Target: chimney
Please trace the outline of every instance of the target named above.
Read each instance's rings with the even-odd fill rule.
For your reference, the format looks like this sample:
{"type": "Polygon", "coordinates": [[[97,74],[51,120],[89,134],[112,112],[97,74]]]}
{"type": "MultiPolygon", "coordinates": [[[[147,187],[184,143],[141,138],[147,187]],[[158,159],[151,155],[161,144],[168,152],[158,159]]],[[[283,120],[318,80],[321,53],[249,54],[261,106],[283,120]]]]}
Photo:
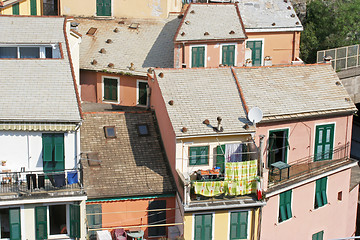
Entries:
{"type": "Polygon", "coordinates": [[[323,60],[325,61],[323,62],[330,64],[332,59],[332,57],[330,56],[324,56],[323,60]]]}

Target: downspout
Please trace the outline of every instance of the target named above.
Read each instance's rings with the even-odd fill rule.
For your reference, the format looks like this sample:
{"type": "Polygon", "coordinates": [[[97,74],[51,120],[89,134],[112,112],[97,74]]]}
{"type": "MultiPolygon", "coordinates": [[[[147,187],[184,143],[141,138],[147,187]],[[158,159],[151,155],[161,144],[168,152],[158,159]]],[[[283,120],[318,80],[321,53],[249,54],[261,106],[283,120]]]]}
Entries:
{"type": "Polygon", "coordinates": [[[30,160],[31,156],[30,155],[30,141],[29,143],[30,139],[29,141],[29,135],[27,135],[27,147],[28,161],[28,169],[27,169],[29,172],[30,168],[30,160]]]}
{"type": "Polygon", "coordinates": [[[293,42],[292,47],[293,47],[292,51],[293,49],[292,54],[292,61],[295,61],[295,51],[296,43],[295,45],[296,39],[296,33],[294,30],[293,37],[293,42]]]}
{"type": "Polygon", "coordinates": [[[260,142],[259,146],[260,150],[258,151],[260,151],[259,156],[259,166],[260,164],[259,173],[260,177],[263,177],[263,168],[265,167],[264,164],[263,158],[264,146],[265,146],[264,143],[265,135],[260,135],[259,138],[260,138],[260,142]]]}
{"type": "MultiPolygon", "coordinates": [[[[349,116],[347,116],[346,128],[345,137],[345,148],[347,148],[347,136],[348,130],[349,116]]],[[[348,151],[350,150],[346,150],[346,157],[348,157],[350,152],[348,154],[348,151]]],[[[350,149],[350,144],[348,148],[349,149],[350,149]]]]}
{"type": "Polygon", "coordinates": [[[184,65],[186,69],[185,60],[185,44],[186,43],[182,42],[182,68],[184,68],[184,65]]]}

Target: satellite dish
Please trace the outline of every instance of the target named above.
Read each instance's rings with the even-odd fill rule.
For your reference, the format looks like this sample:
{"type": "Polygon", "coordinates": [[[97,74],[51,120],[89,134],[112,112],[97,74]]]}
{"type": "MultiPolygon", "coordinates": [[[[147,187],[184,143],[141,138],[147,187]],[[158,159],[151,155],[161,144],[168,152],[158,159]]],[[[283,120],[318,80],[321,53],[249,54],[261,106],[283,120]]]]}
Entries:
{"type": "Polygon", "coordinates": [[[263,113],[261,109],[257,107],[253,107],[253,109],[252,107],[248,113],[248,120],[255,124],[261,121],[263,117],[263,113]]]}

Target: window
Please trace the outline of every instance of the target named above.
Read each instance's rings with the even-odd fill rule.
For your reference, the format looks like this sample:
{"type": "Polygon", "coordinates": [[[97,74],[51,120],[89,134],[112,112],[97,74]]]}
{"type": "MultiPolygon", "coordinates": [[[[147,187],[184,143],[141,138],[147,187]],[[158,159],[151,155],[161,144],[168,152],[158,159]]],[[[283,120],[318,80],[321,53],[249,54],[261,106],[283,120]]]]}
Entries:
{"type": "Polygon", "coordinates": [[[250,48],[252,51],[251,56],[252,62],[252,66],[261,66],[262,64],[262,47],[263,43],[262,40],[257,40],[259,41],[247,41],[246,44],[246,48],[250,48]]]}
{"type": "Polygon", "coordinates": [[[342,191],[341,191],[339,192],[338,193],[338,198],[337,196],[338,201],[342,201],[342,191]]]}
{"type": "MultiPolygon", "coordinates": [[[[90,205],[86,205],[86,211],[88,224],[88,228],[91,229],[97,229],[102,228],[102,205],[100,204],[88,204],[90,205]]],[[[91,231],[90,229],[89,234],[89,239],[91,240],[95,240],[96,238],[96,231],[91,231]]]]}
{"type": "Polygon", "coordinates": [[[225,168],[225,153],[226,145],[219,145],[221,146],[217,146],[216,164],[216,167],[219,167],[222,173],[224,172],[225,168]]]}
{"type": "Polygon", "coordinates": [[[292,190],[289,190],[280,194],[279,211],[279,222],[282,222],[286,220],[291,218],[292,216],[291,204],[291,200],[292,190]]]}
{"type": "Polygon", "coordinates": [[[248,233],[248,212],[246,211],[242,211],[240,212],[231,212],[230,215],[230,240],[241,239],[247,239],[248,233]]]}
{"type": "Polygon", "coordinates": [[[118,97],[118,79],[116,78],[112,78],[104,77],[103,80],[103,88],[104,86],[103,93],[103,99],[106,101],[113,101],[118,102],[119,98],[118,97]]]}
{"type": "MultiPolygon", "coordinates": [[[[162,224],[166,224],[166,210],[163,210],[159,211],[149,211],[148,214],[148,224],[150,225],[155,224],[153,225],[162,224]]],[[[149,227],[148,230],[148,236],[153,237],[167,236],[166,235],[166,227],[164,226],[160,226],[158,227],[149,227]]],[[[148,210],[165,209],[166,209],[166,200],[154,200],[156,201],[149,202],[148,210]]]]}
{"type": "Polygon", "coordinates": [[[43,170],[46,171],[63,171],[65,166],[64,165],[64,134],[60,133],[61,134],[44,134],[46,133],[42,134],[43,156],[43,170]]]}
{"type": "Polygon", "coordinates": [[[315,199],[315,209],[323,206],[327,204],[327,196],[326,192],[327,186],[327,177],[326,177],[316,180],[315,199]]]}
{"type": "Polygon", "coordinates": [[[140,136],[144,136],[149,135],[148,127],[147,124],[139,124],[138,126],[137,124],[138,133],[140,136]]]}
{"type": "Polygon", "coordinates": [[[199,47],[193,47],[191,48],[192,54],[192,58],[191,67],[204,67],[205,65],[205,47],[203,46],[199,47]]]}
{"type": "Polygon", "coordinates": [[[148,97],[147,92],[147,88],[148,86],[147,81],[139,81],[138,79],[137,84],[137,89],[138,101],[137,99],[138,105],[147,106],[147,99],[148,97]]]}
{"type": "Polygon", "coordinates": [[[228,66],[234,66],[235,62],[235,45],[223,45],[222,48],[222,64],[228,66]]]}
{"type": "Polygon", "coordinates": [[[115,126],[106,126],[104,127],[105,137],[108,138],[116,138],[116,135],[115,126]]]}
{"type": "Polygon", "coordinates": [[[37,0],[30,0],[30,14],[33,15],[37,15],[37,0]]]}
{"type": "Polygon", "coordinates": [[[196,215],[195,216],[195,233],[194,240],[208,240],[212,239],[212,214],[198,214],[196,215]]]}
{"type": "Polygon", "coordinates": [[[268,166],[270,167],[272,163],[274,163],[280,161],[287,163],[287,154],[289,145],[288,140],[288,129],[284,129],[280,130],[273,130],[269,132],[268,154],[268,166]]]}
{"type": "Polygon", "coordinates": [[[39,206],[35,208],[36,239],[47,239],[49,235],[65,235],[69,236],[73,238],[80,237],[80,206],[76,204],[67,205],[61,204],[62,205],[39,206]],[[67,220],[69,217],[69,221],[67,220]]]}
{"type": "Polygon", "coordinates": [[[315,144],[314,162],[315,161],[319,161],[332,159],[333,149],[334,133],[334,129],[335,125],[333,124],[328,124],[326,125],[321,125],[316,127],[315,144]]]}
{"type": "Polygon", "coordinates": [[[203,165],[208,164],[208,153],[209,147],[207,146],[203,146],[199,147],[189,147],[189,158],[190,160],[189,165],[203,165]]]}
{"type": "Polygon", "coordinates": [[[317,233],[316,233],[312,235],[312,240],[323,240],[323,237],[324,231],[322,231],[317,233]]]}
{"type": "Polygon", "coordinates": [[[97,11],[97,16],[111,16],[111,0],[98,0],[96,1],[97,11]]]}
{"type": "Polygon", "coordinates": [[[2,45],[1,47],[0,45],[0,58],[19,58],[23,59],[36,58],[60,58],[60,52],[59,45],[49,46],[43,45],[45,46],[6,46],[2,45]]]}
{"type": "Polygon", "coordinates": [[[21,229],[20,212],[20,208],[7,208],[5,209],[0,209],[0,221],[1,226],[0,233],[0,238],[2,239],[7,238],[13,240],[21,240],[21,229]]]}
{"type": "Polygon", "coordinates": [[[12,8],[13,15],[19,15],[19,3],[17,3],[13,5],[12,8]]]}

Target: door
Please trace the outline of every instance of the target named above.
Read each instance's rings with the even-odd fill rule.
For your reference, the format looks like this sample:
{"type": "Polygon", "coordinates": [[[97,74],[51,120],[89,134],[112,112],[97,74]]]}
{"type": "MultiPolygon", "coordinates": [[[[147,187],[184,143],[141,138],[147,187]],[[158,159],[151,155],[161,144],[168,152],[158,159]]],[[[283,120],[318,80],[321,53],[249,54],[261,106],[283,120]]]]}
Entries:
{"type": "Polygon", "coordinates": [[[146,106],[147,104],[147,97],[148,99],[147,90],[147,86],[148,86],[147,82],[138,81],[138,105],[146,106]]]}
{"type": "Polygon", "coordinates": [[[111,0],[98,0],[96,1],[97,3],[97,16],[111,16],[111,0]]]}
{"type": "MultiPolygon", "coordinates": [[[[156,200],[149,203],[148,210],[151,210],[162,209],[162,210],[156,211],[149,211],[148,214],[148,223],[149,225],[154,224],[154,225],[161,224],[166,224],[166,210],[163,210],[164,209],[166,209],[166,200],[156,200]]],[[[158,227],[149,227],[148,230],[148,236],[155,237],[167,236],[166,235],[166,227],[164,226],[160,226],[158,227]]]]}
{"type": "Polygon", "coordinates": [[[274,163],[280,161],[287,163],[287,156],[289,144],[288,141],[288,129],[283,129],[279,130],[275,130],[269,131],[268,153],[268,166],[270,167],[272,163],[274,163]]]}
{"type": "Polygon", "coordinates": [[[43,170],[46,171],[62,171],[65,169],[64,162],[64,134],[60,133],[61,134],[43,134],[42,136],[43,148],[43,170]]]}
{"type": "Polygon", "coordinates": [[[226,45],[222,47],[222,64],[228,66],[234,66],[235,58],[235,45],[226,45]]]}
{"type": "Polygon", "coordinates": [[[332,159],[333,151],[334,131],[334,124],[328,124],[326,125],[317,126],[316,128],[315,143],[315,146],[314,161],[319,161],[332,159]]]}
{"type": "Polygon", "coordinates": [[[248,41],[247,40],[246,47],[251,49],[252,51],[252,66],[261,66],[262,60],[262,42],[261,40],[259,41],[248,41]]]}

